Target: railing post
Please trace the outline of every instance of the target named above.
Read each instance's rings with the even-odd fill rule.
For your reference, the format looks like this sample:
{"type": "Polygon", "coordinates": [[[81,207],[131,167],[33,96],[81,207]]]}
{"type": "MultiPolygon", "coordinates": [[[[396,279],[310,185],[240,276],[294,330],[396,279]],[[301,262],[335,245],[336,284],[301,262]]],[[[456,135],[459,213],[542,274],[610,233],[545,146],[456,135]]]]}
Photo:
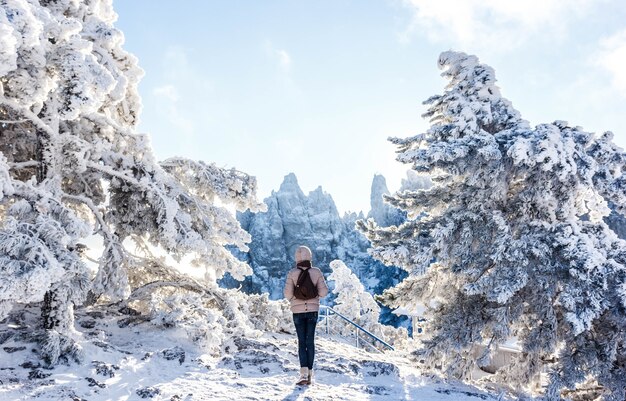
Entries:
{"type": "Polygon", "coordinates": [[[356,346],[358,349],[359,345],[359,329],[357,328],[355,329],[356,341],[356,346]]]}
{"type": "Polygon", "coordinates": [[[326,314],[326,334],[329,335],[329,308],[325,308],[326,314]]]}

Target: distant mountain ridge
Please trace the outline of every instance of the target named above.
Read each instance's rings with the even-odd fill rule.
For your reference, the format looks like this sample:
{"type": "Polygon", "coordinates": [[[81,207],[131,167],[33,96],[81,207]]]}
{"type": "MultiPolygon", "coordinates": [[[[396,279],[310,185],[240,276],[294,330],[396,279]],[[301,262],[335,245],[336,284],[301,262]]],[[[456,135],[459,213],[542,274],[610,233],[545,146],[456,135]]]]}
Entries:
{"type": "MultiPolygon", "coordinates": [[[[249,245],[250,250],[246,253],[233,250],[236,255],[252,267],[254,273],[242,282],[237,282],[229,278],[223,280],[223,284],[229,287],[240,287],[244,291],[250,293],[268,292],[270,299],[282,299],[285,272],[295,264],[293,257],[296,247],[303,244],[311,248],[315,265],[321,268],[324,273],[330,273],[329,264],[333,259],[341,259],[360,279],[369,292],[377,294],[398,283],[407,274],[398,268],[385,266],[371,257],[367,252],[369,241],[355,229],[355,220],[366,218],[363,212],[346,214],[340,216],[332,196],[319,187],[306,195],[301,189],[294,173],[286,175],[279,189],[264,200],[268,208],[266,212],[258,213],[247,212],[238,213],[237,217],[243,228],[251,234],[253,240],[249,245]]],[[[381,175],[374,175],[371,188],[371,209],[366,216],[382,226],[396,225],[402,223],[406,218],[404,214],[383,201],[382,195],[389,194],[385,178],[381,175]]],[[[383,314],[383,321],[397,320],[387,310],[383,314]]]]}

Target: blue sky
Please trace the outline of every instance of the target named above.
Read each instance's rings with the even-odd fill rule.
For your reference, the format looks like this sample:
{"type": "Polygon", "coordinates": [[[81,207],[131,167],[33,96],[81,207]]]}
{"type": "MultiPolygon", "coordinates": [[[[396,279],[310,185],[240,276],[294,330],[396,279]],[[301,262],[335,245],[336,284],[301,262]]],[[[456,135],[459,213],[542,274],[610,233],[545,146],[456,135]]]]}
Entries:
{"type": "Polygon", "coordinates": [[[150,134],[158,159],[177,155],[214,162],[221,166],[237,168],[258,177],[260,199],[268,196],[289,172],[295,172],[305,193],[320,185],[334,197],[340,211],[369,209],[369,189],[374,173],[384,174],[392,191],[398,188],[406,168],[395,160],[394,147],[386,141],[389,136],[407,137],[428,128],[420,116],[425,111],[421,101],[442,91],[445,84],[435,63],[440,52],[450,49],[476,54],[482,61],[494,67],[502,92],[532,125],[561,119],[595,132],[614,131],[616,143],[626,148],[626,2],[615,0],[537,0],[515,1],[487,0],[337,0],[297,1],[113,0],[119,19],[116,25],[125,33],[125,48],[137,56],[145,74],[140,86],[144,106],[139,129],[150,134]]]}

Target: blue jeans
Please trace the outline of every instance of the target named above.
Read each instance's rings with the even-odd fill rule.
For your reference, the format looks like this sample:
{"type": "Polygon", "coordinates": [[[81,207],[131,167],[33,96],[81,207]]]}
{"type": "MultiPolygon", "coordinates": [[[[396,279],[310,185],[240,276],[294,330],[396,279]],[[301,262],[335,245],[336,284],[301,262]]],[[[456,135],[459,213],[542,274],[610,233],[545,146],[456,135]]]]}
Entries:
{"type": "Polygon", "coordinates": [[[298,339],[298,352],[300,364],[301,367],[306,367],[312,370],[315,353],[315,343],[314,345],[315,330],[318,318],[318,312],[306,312],[304,313],[294,313],[293,317],[298,339]]]}

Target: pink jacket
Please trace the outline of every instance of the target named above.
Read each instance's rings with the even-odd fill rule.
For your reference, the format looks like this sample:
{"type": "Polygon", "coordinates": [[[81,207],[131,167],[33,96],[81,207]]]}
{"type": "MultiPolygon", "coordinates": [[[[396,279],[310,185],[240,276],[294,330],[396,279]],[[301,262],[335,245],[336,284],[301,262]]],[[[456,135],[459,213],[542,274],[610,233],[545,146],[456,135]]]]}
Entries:
{"type": "Polygon", "coordinates": [[[315,312],[319,311],[320,299],[324,297],[328,294],[328,288],[320,269],[312,266],[309,273],[312,281],[316,286],[318,291],[318,297],[310,300],[303,300],[295,298],[294,291],[296,283],[300,274],[300,270],[296,268],[291,269],[287,275],[284,290],[284,297],[291,302],[291,312],[296,313],[315,312]]]}

